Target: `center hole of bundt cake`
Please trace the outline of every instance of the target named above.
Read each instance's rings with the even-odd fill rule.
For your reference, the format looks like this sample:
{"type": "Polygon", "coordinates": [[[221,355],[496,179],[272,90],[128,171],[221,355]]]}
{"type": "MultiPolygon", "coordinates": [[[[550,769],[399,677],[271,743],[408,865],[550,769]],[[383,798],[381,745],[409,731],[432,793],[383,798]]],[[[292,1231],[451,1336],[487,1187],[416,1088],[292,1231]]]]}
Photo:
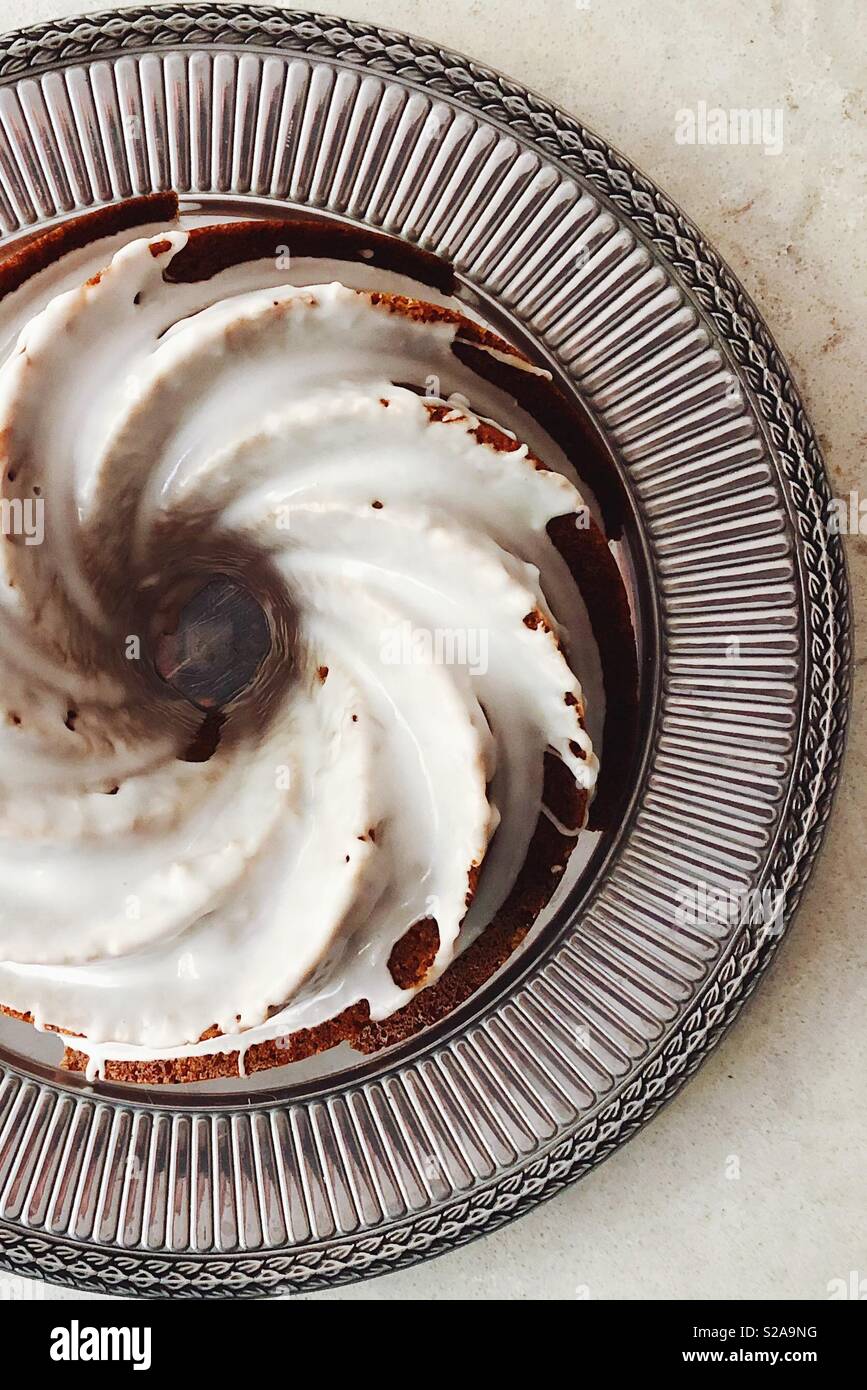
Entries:
{"type": "Polygon", "coordinates": [[[173,595],[161,609],[154,634],[154,664],[159,677],[199,709],[214,714],[238,698],[254,681],[270,649],[271,628],[263,607],[248,587],[230,576],[218,574],[192,589],[190,585],[177,586],[173,595]]]}

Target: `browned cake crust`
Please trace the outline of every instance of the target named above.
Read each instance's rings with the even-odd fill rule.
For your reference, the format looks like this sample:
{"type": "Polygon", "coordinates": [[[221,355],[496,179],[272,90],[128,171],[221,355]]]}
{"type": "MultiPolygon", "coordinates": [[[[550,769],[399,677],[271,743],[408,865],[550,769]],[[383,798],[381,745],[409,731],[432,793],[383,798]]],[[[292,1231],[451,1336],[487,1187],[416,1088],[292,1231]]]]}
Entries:
{"type": "Polygon", "coordinates": [[[207,280],[220,271],[242,263],[263,259],[273,259],[283,247],[288,247],[292,258],[312,257],[361,262],[378,269],[404,274],[447,295],[454,293],[455,279],[451,266],[440,258],[408,243],[371,230],[329,223],[298,213],[289,218],[239,222],[191,229],[187,244],[173,259],[166,272],[166,280],[187,283],[207,280]]]}
{"type": "Polygon", "coordinates": [[[0,264],[0,299],[15,291],[28,280],[66,255],[99,240],[136,227],[174,221],[178,212],[177,195],[173,192],[152,194],[126,200],[61,223],[12,252],[0,264]]]}
{"type": "MultiPolygon", "coordinates": [[[[137,1063],[107,1060],[103,1074],[107,1080],[154,1085],[231,1077],[254,1072],[298,1061],[346,1042],[365,1054],[402,1041],[444,1018],[483,985],[521,944],[562,877],[575,842],[541,813],[526,858],[508,898],[485,929],[434,984],[419,991],[408,1005],[383,1021],[371,1021],[365,1000],[317,1027],[248,1047],[240,1060],[238,1051],[137,1063]]],[[[583,530],[568,515],[551,523],[548,530],[582,592],[600,652],[606,693],[605,759],[597,793],[593,825],[606,831],[614,827],[632,763],[637,712],[637,670],[629,606],[621,577],[601,529],[593,521],[583,530]]],[[[449,293],[454,287],[452,269],[437,258],[388,237],[298,218],[192,229],[186,245],[172,261],[166,276],[178,281],[199,281],[235,264],[274,255],[276,246],[288,244],[293,254],[360,260],[403,272],[449,293]]],[[[395,294],[370,294],[373,305],[420,322],[450,322],[457,326],[454,353],[482,376],[505,388],[549,429],[582,476],[588,475],[587,456],[596,439],[584,421],[575,429],[575,413],[548,379],[502,360],[495,352],[523,358],[511,344],[455,311],[395,294]]],[[[0,271],[0,298],[67,251],[126,228],[176,216],[175,195],[158,195],[115,206],[65,224],[19,251],[0,271]]],[[[406,989],[424,979],[440,945],[436,921],[427,917],[416,923],[393,949],[389,964],[394,980],[406,989]]],[[[562,827],[578,827],[584,822],[588,799],[558,759],[546,756],[544,801],[562,827]]],[[[519,448],[516,439],[483,421],[474,432],[481,443],[505,452],[519,448]]],[[[88,1057],[67,1045],[61,1065],[72,1071],[85,1071],[88,1057]]],[[[430,427],[447,425],[451,409],[431,403],[430,427]]],[[[528,626],[546,625],[541,612],[526,617],[528,626]]],[[[472,898],[478,871],[471,870],[467,904],[472,898]]],[[[0,1011],[30,1023],[31,1018],[0,1006],[0,1011]]],[[[530,456],[530,465],[543,469],[544,464],[530,456]]]]}

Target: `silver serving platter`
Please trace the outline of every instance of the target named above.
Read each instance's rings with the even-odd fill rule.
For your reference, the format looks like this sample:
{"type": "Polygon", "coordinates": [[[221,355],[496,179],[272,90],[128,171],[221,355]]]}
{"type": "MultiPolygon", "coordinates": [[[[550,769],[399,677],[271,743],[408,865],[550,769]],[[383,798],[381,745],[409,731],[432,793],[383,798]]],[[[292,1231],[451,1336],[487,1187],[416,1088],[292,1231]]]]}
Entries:
{"type": "Polygon", "coordinates": [[[58,1073],[34,1030],[6,1024],[0,1047],[0,1265],[16,1273],[101,1291],[157,1296],[252,1296],[332,1285],[386,1272],[470,1241],[547,1199],[609,1155],[671,1098],[724,1033],[767,966],[801,896],[826,825],[843,747],[850,677],[850,616],[842,546],[824,525],[829,489],[816,441],[786,366],[757,310],[712,246],[654,184],[577,120],[490,69],[406,35],[358,23],[262,6],[196,4],[137,8],[48,24],[0,37],[0,222],[5,246],[83,208],[174,185],[188,211],[257,215],[297,205],[382,228],[450,258],[465,292],[550,365],[592,414],[626,481],[634,511],[631,559],[647,580],[640,618],[648,728],[633,799],[607,855],[517,960],[438,1029],[375,1059],[344,1058],[243,1083],[151,1092],[87,1082],[58,1073]],[[784,906],[771,925],[748,911],[684,925],[677,906],[712,889],[784,906]]]}

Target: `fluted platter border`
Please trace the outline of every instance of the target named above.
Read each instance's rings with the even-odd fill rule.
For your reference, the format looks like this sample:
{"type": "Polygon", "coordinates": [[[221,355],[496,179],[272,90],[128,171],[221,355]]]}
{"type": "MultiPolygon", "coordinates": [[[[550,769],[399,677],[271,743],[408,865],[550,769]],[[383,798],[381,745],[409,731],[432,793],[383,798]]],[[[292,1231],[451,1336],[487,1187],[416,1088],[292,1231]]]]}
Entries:
{"type": "Polygon", "coordinates": [[[387,1272],[468,1242],[549,1198],[608,1156],[671,1098],[720,1038],[767,967],[800,899],[826,825],[842,755],[850,685],[850,614],[842,546],[826,527],[828,484],[814,435],[786,366],[755,306],[711,246],[655,184],[574,118],[483,65],[415,38],[361,23],[262,6],[198,4],[135,8],[38,26],[0,38],[0,223],[6,240],[89,206],[171,183],[191,199],[308,206],[394,231],[450,257],[464,282],[502,310],[570,381],[610,442],[632,490],[653,569],[662,631],[658,712],[640,793],[625,835],[578,915],[470,1018],[358,1072],[333,1092],[253,1093],[247,1105],[192,1103],[61,1082],[0,1053],[0,1266],[14,1273],[105,1292],[161,1296],[251,1296],[329,1286],[387,1272]],[[673,924],[675,905],[705,884],[784,904],[774,922],[673,924]]]}

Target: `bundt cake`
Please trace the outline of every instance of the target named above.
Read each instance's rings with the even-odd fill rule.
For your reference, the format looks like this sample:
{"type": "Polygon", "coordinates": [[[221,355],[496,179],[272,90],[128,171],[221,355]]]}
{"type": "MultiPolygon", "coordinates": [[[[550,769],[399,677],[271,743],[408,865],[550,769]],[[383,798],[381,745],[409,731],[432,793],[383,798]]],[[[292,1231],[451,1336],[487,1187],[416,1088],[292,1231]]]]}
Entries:
{"type": "Polygon", "coordinates": [[[605,531],[605,467],[592,435],[543,370],[460,306],[447,264],[392,238],[307,218],[182,226],[174,196],[160,194],[74,220],[17,250],[0,268],[0,436],[4,533],[0,550],[0,866],[0,1005],[7,1014],[63,1035],[65,1067],[117,1081],[200,1081],[282,1065],[345,1042],[366,1053],[406,1038],[456,1008],[506,960],[550,901],[577,843],[612,827],[634,736],[636,664],[627,588],[605,531]],[[251,680],[216,697],[196,682],[214,658],[229,666],[237,643],[259,644],[251,680]],[[240,634],[219,617],[226,591],[245,615],[240,634]],[[201,613],[192,647],[181,622],[197,602],[201,613]]]}

